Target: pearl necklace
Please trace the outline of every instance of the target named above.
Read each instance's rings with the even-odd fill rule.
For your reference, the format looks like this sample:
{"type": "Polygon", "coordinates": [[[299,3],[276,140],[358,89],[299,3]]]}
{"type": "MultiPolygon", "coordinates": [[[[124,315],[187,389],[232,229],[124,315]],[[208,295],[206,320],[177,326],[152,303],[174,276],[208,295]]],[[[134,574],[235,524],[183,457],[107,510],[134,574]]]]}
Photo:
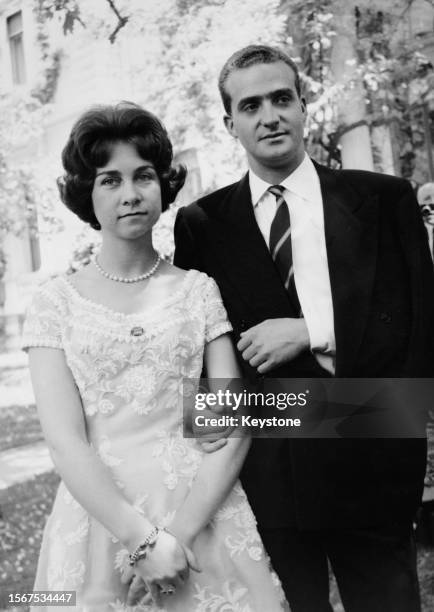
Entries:
{"type": "Polygon", "coordinates": [[[155,263],[150,270],[143,274],[135,277],[127,278],[114,275],[107,272],[101,267],[98,261],[96,256],[92,259],[95,266],[99,273],[108,279],[116,282],[127,283],[134,283],[142,281],[148,278],[153,275],[156,271],[161,261],[161,256],[157,253],[157,257],[155,263]]]}

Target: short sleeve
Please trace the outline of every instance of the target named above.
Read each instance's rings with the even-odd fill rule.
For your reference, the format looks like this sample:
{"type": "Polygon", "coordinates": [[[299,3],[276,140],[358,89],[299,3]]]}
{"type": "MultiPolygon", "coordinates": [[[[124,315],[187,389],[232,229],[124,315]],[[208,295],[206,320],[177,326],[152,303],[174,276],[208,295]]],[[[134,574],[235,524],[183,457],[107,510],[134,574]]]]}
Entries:
{"type": "Polygon", "coordinates": [[[212,278],[207,278],[206,281],[204,291],[205,312],[206,318],[205,341],[210,342],[219,336],[232,331],[232,327],[228,319],[227,313],[224,307],[220,293],[216,283],[212,278]]]}
{"type": "Polygon", "coordinates": [[[47,283],[36,292],[28,309],[26,315],[24,322],[21,346],[24,351],[31,347],[40,347],[57,348],[62,349],[62,342],[61,325],[62,319],[58,300],[54,291],[52,284],[47,283]]]}

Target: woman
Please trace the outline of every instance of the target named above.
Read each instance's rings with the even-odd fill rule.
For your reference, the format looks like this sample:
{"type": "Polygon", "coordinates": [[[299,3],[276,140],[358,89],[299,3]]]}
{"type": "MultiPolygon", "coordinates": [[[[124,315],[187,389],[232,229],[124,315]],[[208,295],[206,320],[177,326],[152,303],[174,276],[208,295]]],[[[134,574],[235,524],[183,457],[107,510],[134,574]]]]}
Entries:
{"type": "Polygon", "coordinates": [[[39,590],[76,590],[78,609],[88,612],[133,609],[126,606],[128,582],[134,574],[145,583],[148,593],[138,610],[151,610],[162,605],[168,610],[282,610],[284,605],[278,580],[271,572],[245,495],[236,479],[249,445],[247,437],[232,438],[216,452],[205,455],[195,440],[182,438],[182,379],[199,379],[203,362],[210,378],[232,378],[239,375],[229,335],[230,327],[215,282],[196,270],[185,272],[161,261],[152,243],[152,228],[184,183],[185,170],[172,168],[172,146],[163,127],[154,116],[130,102],[111,107],[97,107],[84,114],[75,125],[62,155],[66,173],[60,186],[64,204],[102,233],[102,248],[90,265],[68,277],[62,275],[45,284],[35,296],[25,325],[24,344],[28,349],[33,384],[43,430],[62,481],[45,531],[35,586],[39,590]]]}

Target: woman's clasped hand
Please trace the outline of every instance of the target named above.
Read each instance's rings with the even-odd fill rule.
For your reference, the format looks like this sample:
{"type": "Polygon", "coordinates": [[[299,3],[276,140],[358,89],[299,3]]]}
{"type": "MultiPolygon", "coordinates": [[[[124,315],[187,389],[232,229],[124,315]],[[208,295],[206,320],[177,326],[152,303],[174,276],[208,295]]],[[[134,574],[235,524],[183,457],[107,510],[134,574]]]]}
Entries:
{"type": "Polygon", "coordinates": [[[127,601],[127,605],[135,605],[140,602],[145,603],[152,601],[157,605],[162,605],[162,597],[174,595],[178,587],[182,587],[189,576],[190,569],[197,572],[201,571],[193,551],[188,547],[180,543],[174,535],[167,530],[160,529],[153,544],[145,548],[145,556],[132,565],[125,566],[122,577],[122,581],[130,586],[127,601]]]}

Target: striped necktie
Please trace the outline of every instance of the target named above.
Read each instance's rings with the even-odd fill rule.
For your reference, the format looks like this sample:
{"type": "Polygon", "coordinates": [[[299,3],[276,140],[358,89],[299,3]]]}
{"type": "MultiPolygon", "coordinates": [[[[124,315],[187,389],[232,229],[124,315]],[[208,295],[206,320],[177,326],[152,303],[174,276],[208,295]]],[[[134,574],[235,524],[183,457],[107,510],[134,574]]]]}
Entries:
{"type": "Polygon", "coordinates": [[[287,204],[283,196],[284,188],[282,185],[273,185],[267,190],[276,197],[276,213],[272,222],[270,230],[269,247],[270,253],[287,292],[298,316],[302,316],[301,308],[297,293],[294,279],[294,275],[292,253],[291,230],[290,217],[287,204]]]}

